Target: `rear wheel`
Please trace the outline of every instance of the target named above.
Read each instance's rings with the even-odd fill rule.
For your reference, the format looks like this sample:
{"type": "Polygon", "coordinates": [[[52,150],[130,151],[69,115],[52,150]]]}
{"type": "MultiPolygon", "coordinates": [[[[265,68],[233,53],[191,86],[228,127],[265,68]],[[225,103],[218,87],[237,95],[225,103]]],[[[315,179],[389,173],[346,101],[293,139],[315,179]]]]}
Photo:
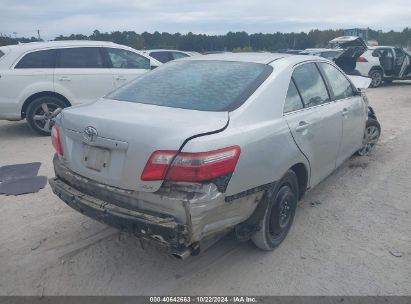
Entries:
{"type": "Polygon", "coordinates": [[[372,118],[368,118],[364,134],[362,147],[357,151],[358,156],[363,156],[368,155],[377,143],[379,139],[381,131],[381,129],[380,125],[378,121],[372,118]]]}
{"type": "Polygon", "coordinates": [[[259,248],[267,251],[272,250],[278,246],[286,237],[292,224],[295,214],[298,198],[298,184],[296,174],[290,169],[281,180],[277,189],[271,196],[267,193],[265,198],[269,201],[263,218],[260,223],[260,229],[251,238],[254,244],[259,248]]]}
{"type": "Polygon", "coordinates": [[[34,99],[30,104],[27,109],[26,116],[27,121],[31,128],[37,133],[41,135],[50,135],[52,126],[51,122],[55,115],[57,109],[66,107],[66,104],[60,99],[53,96],[44,96],[34,99]]]}
{"type": "Polygon", "coordinates": [[[381,86],[381,85],[383,81],[383,74],[381,70],[372,70],[370,74],[371,82],[370,87],[375,88],[381,86]]]}

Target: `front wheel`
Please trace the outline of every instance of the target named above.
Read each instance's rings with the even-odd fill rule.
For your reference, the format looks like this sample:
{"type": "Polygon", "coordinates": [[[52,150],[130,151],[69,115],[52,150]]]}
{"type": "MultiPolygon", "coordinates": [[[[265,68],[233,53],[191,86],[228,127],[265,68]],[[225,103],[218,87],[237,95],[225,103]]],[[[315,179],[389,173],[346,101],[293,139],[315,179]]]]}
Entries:
{"type": "Polygon", "coordinates": [[[27,109],[26,116],[27,121],[31,128],[37,133],[41,135],[51,135],[51,130],[52,124],[51,122],[55,115],[57,109],[66,107],[65,103],[61,99],[51,96],[45,96],[34,99],[30,104],[27,109]]]}
{"type": "Polygon", "coordinates": [[[379,123],[376,119],[370,118],[368,118],[366,125],[365,131],[364,133],[362,146],[357,152],[358,156],[363,156],[368,155],[377,143],[379,139],[381,131],[381,128],[379,123]]]}
{"type": "Polygon", "coordinates": [[[251,238],[254,244],[259,248],[266,251],[274,250],[286,237],[292,224],[295,214],[298,198],[298,184],[296,175],[293,171],[289,170],[279,183],[276,191],[271,195],[266,194],[265,198],[268,202],[264,216],[260,223],[260,228],[251,238]]]}

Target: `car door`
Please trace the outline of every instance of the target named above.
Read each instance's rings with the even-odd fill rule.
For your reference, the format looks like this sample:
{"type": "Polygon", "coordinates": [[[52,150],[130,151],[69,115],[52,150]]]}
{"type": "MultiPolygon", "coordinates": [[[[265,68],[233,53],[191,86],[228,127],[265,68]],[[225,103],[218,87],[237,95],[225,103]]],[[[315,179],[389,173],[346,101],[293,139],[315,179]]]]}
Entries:
{"type": "Polygon", "coordinates": [[[395,59],[394,62],[394,75],[400,78],[404,77],[405,72],[410,63],[408,58],[405,53],[401,48],[394,48],[395,59]]]}
{"type": "Polygon", "coordinates": [[[125,83],[134,79],[149,71],[150,71],[150,59],[139,54],[135,52],[119,48],[105,48],[111,69],[112,74],[114,78],[114,82],[116,87],[120,87],[125,83]]]}
{"type": "Polygon", "coordinates": [[[351,83],[342,72],[332,65],[328,63],[323,62],[318,64],[330,88],[331,98],[337,107],[342,118],[342,136],[337,158],[336,165],[338,166],[343,162],[354,154],[361,146],[365,127],[367,112],[367,107],[360,94],[356,93],[351,83]]]}
{"type": "Polygon", "coordinates": [[[57,50],[57,59],[54,77],[55,90],[68,98],[74,104],[89,102],[105,95],[114,89],[114,83],[111,70],[105,66],[101,48],[97,47],[74,47],[70,48],[62,48],[57,50]]]}
{"type": "Polygon", "coordinates": [[[295,141],[299,148],[309,161],[311,169],[310,185],[314,186],[332,172],[336,167],[336,160],[340,143],[342,131],[342,119],[340,111],[337,105],[331,101],[330,96],[321,74],[315,63],[311,62],[302,64],[296,67],[293,72],[284,109],[284,115],[295,141]],[[299,99],[302,103],[302,109],[295,106],[299,99]],[[290,107],[290,103],[295,105],[290,107]]]}

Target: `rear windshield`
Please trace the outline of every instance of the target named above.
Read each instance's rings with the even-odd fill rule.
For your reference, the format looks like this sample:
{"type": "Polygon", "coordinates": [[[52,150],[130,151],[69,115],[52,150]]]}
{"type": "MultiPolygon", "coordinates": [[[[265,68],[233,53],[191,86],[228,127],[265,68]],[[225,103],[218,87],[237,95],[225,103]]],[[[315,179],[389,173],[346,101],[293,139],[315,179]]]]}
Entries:
{"type": "Polygon", "coordinates": [[[107,98],[124,101],[187,109],[209,111],[231,111],[239,107],[264,81],[272,71],[272,66],[262,64],[243,62],[215,61],[199,61],[179,61],[171,62],[142,76],[108,95],[107,98]]]}

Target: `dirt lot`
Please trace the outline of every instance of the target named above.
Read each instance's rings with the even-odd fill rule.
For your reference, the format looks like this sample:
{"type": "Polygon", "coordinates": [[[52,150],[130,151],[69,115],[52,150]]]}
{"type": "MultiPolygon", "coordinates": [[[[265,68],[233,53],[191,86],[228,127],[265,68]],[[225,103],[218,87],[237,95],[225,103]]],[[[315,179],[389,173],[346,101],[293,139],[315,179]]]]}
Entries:
{"type": "MultiPolygon", "coordinates": [[[[411,295],[411,83],[404,82],[367,91],[371,104],[375,108],[383,129],[381,142],[371,156],[362,158],[353,157],[316,188],[308,192],[298,208],[295,222],[286,241],[275,251],[267,253],[258,250],[250,243],[238,243],[230,235],[199,256],[181,262],[149,248],[143,250],[136,239],[92,220],[74,211],[53,195],[49,186],[35,194],[13,197],[0,196],[0,295],[110,295],[195,294],[310,295],[411,295]]],[[[53,153],[49,138],[35,136],[24,122],[0,122],[0,165],[39,161],[43,162],[39,174],[53,176],[51,160],[53,153]]]]}

